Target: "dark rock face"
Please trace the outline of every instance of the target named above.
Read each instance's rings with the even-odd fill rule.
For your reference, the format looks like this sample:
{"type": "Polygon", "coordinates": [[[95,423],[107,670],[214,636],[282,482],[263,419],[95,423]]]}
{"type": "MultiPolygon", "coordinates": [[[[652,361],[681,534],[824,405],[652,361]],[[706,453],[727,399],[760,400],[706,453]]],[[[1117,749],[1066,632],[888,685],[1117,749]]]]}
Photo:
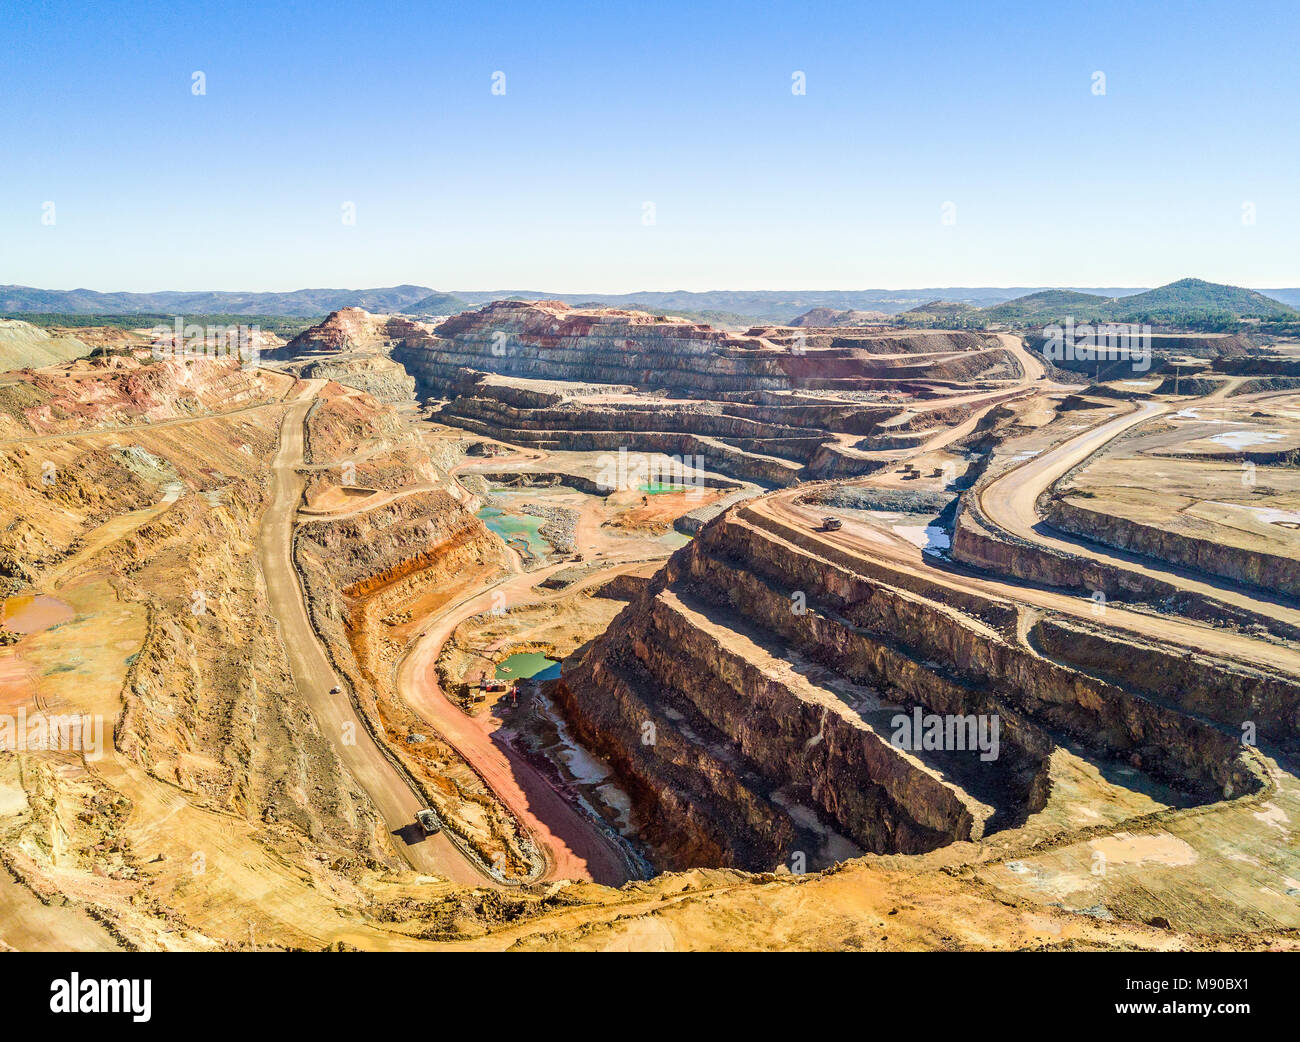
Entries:
{"type": "Polygon", "coordinates": [[[1051,785],[1050,756],[1060,739],[1130,762],[1201,800],[1244,794],[1261,785],[1233,735],[1144,693],[1129,678],[1149,666],[1141,649],[1112,677],[1088,675],[1044,657],[1018,641],[1014,605],[992,601],[953,605],[929,600],[925,587],[894,585],[887,565],[871,576],[821,555],[804,534],[740,505],[706,526],[592,644],[565,663],[558,699],[578,737],[610,761],[633,801],[634,820],[657,863],[673,868],[722,864],[763,870],[810,846],[809,817],[868,851],[916,853],[1018,824],[1045,805],[1051,785]],[[924,749],[897,743],[899,717],[917,713],[962,719],[998,719],[1001,749],[987,760],[967,746],[924,749]]]}
{"type": "Polygon", "coordinates": [[[1062,495],[1050,501],[1046,519],[1064,531],[1111,546],[1238,581],[1271,592],[1300,596],[1300,560],[1238,546],[1227,545],[1215,537],[1214,526],[1205,523],[1206,535],[1201,537],[1182,531],[1177,532],[1091,509],[1085,503],[1062,495]]]}

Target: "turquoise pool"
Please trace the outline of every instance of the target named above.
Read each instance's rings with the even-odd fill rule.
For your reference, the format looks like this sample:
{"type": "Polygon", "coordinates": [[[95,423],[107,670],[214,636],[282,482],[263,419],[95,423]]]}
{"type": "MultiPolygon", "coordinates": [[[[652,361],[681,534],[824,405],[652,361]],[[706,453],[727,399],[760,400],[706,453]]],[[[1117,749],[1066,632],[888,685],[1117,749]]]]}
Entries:
{"type": "Polygon", "coordinates": [[[497,665],[495,675],[497,679],[504,680],[535,679],[540,681],[558,678],[561,672],[561,663],[538,652],[524,652],[511,655],[497,665]]]}

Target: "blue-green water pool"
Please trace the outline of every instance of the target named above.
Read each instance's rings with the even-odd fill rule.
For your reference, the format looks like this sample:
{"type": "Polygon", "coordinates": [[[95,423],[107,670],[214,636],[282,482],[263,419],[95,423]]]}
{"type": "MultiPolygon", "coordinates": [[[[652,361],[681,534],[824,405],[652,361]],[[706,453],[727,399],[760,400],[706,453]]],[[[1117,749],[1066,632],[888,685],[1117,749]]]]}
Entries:
{"type": "Polygon", "coordinates": [[[497,665],[495,675],[497,679],[509,681],[523,679],[549,680],[559,678],[561,670],[561,663],[538,652],[523,652],[510,655],[497,665]]]}
{"type": "Polygon", "coordinates": [[[484,506],[478,511],[476,516],[483,520],[489,529],[497,534],[509,545],[519,551],[535,557],[543,556],[550,552],[552,546],[539,534],[539,529],[547,522],[543,519],[529,515],[505,513],[496,507],[484,506]]]}

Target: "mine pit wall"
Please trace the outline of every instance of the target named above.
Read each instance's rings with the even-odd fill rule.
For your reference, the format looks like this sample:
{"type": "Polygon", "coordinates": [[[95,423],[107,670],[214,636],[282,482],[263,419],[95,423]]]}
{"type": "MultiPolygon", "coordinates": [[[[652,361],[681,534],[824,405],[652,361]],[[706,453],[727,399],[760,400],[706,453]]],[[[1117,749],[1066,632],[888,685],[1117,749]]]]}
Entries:
{"type": "Polygon", "coordinates": [[[703,456],[706,468],[770,487],[787,487],[799,481],[803,468],[796,462],[751,453],[719,441],[686,433],[666,432],[590,431],[537,431],[521,429],[504,429],[456,415],[438,413],[439,422],[518,445],[556,450],[617,452],[621,449],[678,456],[703,456]]]}
{"type": "MultiPolygon", "coordinates": [[[[559,702],[579,738],[609,760],[633,798],[637,819],[647,823],[645,837],[667,868],[710,863],[768,866],[788,841],[792,829],[763,793],[791,782],[809,787],[818,810],[867,850],[916,851],[979,835],[984,823],[966,793],[903,759],[872,759],[873,747],[850,715],[827,712],[727,650],[672,608],[677,592],[731,613],[857,684],[877,689],[888,702],[942,714],[998,714],[1003,747],[977,791],[1000,793],[1001,808],[1016,820],[1043,807],[1050,788],[1047,763],[1056,736],[1066,736],[1106,757],[1121,757],[1205,802],[1252,793],[1265,784],[1237,736],[1142,694],[1068,668],[969,622],[953,610],[852,571],[740,521],[741,507],[711,523],[658,574],[647,592],[621,612],[606,634],[565,664],[559,702]],[[802,616],[790,611],[792,590],[804,591],[809,609],[802,616]],[[644,722],[655,723],[657,745],[641,745],[644,722]],[[825,753],[806,751],[818,732],[824,735],[825,753]],[[702,740],[682,735],[683,725],[702,740]]],[[[1015,608],[991,601],[967,606],[994,617],[1015,608]]]]}
{"type": "Polygon", "coordinates": [[[766,871],[788,855],[797,833],[788,813],[768,798],[769,791],[792,784],[807,786],[817,807],[866,849],[884,852],[924,852],[957,839],[979,838],[987,811],[873,734],[796,695],[722,647],[669,606],[654,586],[619,615],[598,647],[566,667],[555,698],[580,740],[608,760],[631,798],[642,836],[661,868],[733,866],[766,871]],[[647,725],[654,726],[654,744],[642,744],[647,725]]]}
{"type": "MultiPolygon", "coordinates": [[[[1153,369],[1158,369],[1161,362],[1170,358],[1189,357],[1212,359],[1244,355],[1252,351],[1253,341],[1246,335],[1213,336],[1192,333],[1180,335],[1159,334],[1153,335],[1151,344],[1153,360],[1153,369]]],[[[1055,359],[1054,364],[1058,367],[1080,372],[1090,372],[1096,367],[1096,360],[1084,359],[1055,359]]],[[[1041,334],[1033,334],[1026,339],[1032,353],[1043,355],[1051,339],[1041,334]]],[[[1102,369],[1106,369],[1109,360],[1102,359],[1102,369]]],[[[1128,360],[1123,360],[1123,365],[1128,368],[1128,360]]]]}
{"type": "MultiPolygon", "coordinates": [[[[508,408],[518,415],[531,411],[548,409],[560,405],[565,399],[565,395],[555,391],[545,390],[498,381],[488,374],[468,369],[459,371],[451,402],[481,399],[499,403],[499,407],[508,408]]],[[[631,386],[614,386],[606,388],[609,393],[633,391],[631,386]]],[[[582,393],[584,385],[575,383],[571,393],[577,395],[582,393]]]]}
{"type": "Polygon", "coordinates": [[[1179,648],[1150,643],[1085,623],[1053,617],[1040,620],[1030,632],[1031,639],[1043,654],[1067,665],[1087,671],[1109,682],[1120,684],[1186,712],[1196,714],[1239,732],[1246,721],[1255,723],[1259,739],[1278,743],[1290,756],[1300,754],[1300,680],[1179,648]]]}
{"type": "MultiPolygon", "coordinates": [[[[907,612],[899,592],[881,584],[877,597],[886,609],[898,612],[894,622],[885,615],[869,618],[856,605],[843,611],[857,623],[916,639],[916,653],[952,669],[961,680],[981,690],[989,690],[1046,729],[1064,734],[1108,756],[1138,757],[1144,770],[1204,800],[1216,799],[1227,792],[1237,796],[1256,788],[1259,782],[1242,757],[1238,738],[1117,686],[1075,672],[1037,656],[1018,645],[982,635],[933,603],[915,600],[907,612]]],[[[889,671],[878,683],[889,684],[889,671]]]]}
{"type": "MultiPolygon", "coordinates": [[[[563,678],[553,696],[578,741],[607,760],[631,802],[641,843],[647,847],[657,868],[672,870],[712,866],[771,867],[794,840],[793,822],[746,786],[727,762],[714,758],[706,747],[678,732],[678,723],[659,708],[657,700],[641,693],[651,687],[632,684],[624,675],[623,650],[615,641],[605,651],[565,661],[563,678]],[[641,744],[650,727],[654,728],[654,745],[641,744]]],[[[642,612],[649,596],[629,606],[615,619],[607,634],[624,634],[636,626],[631,617],[642,612]]]]}
{"type": "MultiPolygon", "coordinates": [[[[1000,348],[1001,341],[997,334],[965,330],[933,330],[901,333],[883,336],[858,337],[842,334],[832,334],[829,342],[831,347],[857,349],[879,354],[895,355],[912,353],[923,354],[962,351],[975,351],[1000,348]]],[[[808,340],[815,343],[820,339],[813,335],[808,340]]]]}
{"type": "Polygon", "coordinates": [[[841,431],[848,434],[866,435],[880,423],[900,415],[902,410],[897,406],[831,405],[827,404],[809,405],[783,404],[779,401],[770,401],[763,404],[753,403],[724,403],[721,411],[727,415],[734,415],[765,424],[806,430],[812,429],[841,431]]]}
{"type": "MultiPolygon", "coordinates": [[[[1110,684],[1071,671],[1016,645],[970,627],[955,613],[876,581],[852,577],[835,565],[775,547],[761,554],[762,539],[731,532],[725,523],[707,528],[692,546],[691,564],[707,587],[726,592],[736,609],[761,620],[800,650],[852,680],[881,689],[887,698],[909,706],[919,704],[932,713],[999,713],[1013,772],[1021,774],[1049,752],[1050,743],[1024,718],[1108,755],[1138,756],[1145,770],[1203,799],[1217,799],[1225,790],[1240,794],[1252,787],[1235,737],[1110,684]],[[791,613],[789,593],[804,590],[810,610],[802,617],[791,613]],[[735,552],[744,568],[723,576],[719,558],[735,552]],[[786,589],[763,589],[774,579],[786,589]],[[828,609],[814,613],[814,604],[828,609]]],[[[1036,810],[1046,793],[1035,778],[1019,788],[1016,796],[1036,810]]],[[[683,551],[667,567],[671,576],[683,551]]]]}
{"type": "MultiPolygon", "coordinates": [[[[927,668],[850,625],[825,619],[814,610],[801,617],[790,612],[790,599],[743,570],[733,569],[694,546],[681,550],[644,595],[623,611],[604,636],[574,661],[566,662],[558,701],[580,739],[610,760],[633,799],[644,836],[665,868],[720,863],[767,869],[787,850],[794,833],[785,813],[763,794],[790,784],[806,787],[815,806],[834,826],[866,849],[878,852],[923,852],[956,840],[978,839],[994,809],[942,779],[848,711],[811,702],[689,622],[668,591],[679,589],[746,618],[844,673],[872,683],[888,679],[894,698],[938,712],[1000,715],[1000,759],[986,766],[1017,816],[1042,808],[1048,793],[1047,759],[1052,743],[1015,710],[927,668]],[[642,726],[653,722],[658,743],[641,746],[642,726]],[[701,741],[683,738],[681,719],[701,741]],[[759,775],[758,787],[745,776],[759,775]]],[[[700,548],[719,527],[710,525],[700,548]]]]}
{"type": "Polygon", "coordinates": [[[1221,463],[1225,462],[1237,464],[1250,463],[1262,466],[1300,467],[1300,447],[1276,450],[1242,450],[1219,452],[1189,452],[1163,451],[1152,454],[1160,458],[1183,459],[1204,463],[1221,463]]]}
{"type": "Polygon", "coordinates": [[[879,690],[888,701],[940,714],[999,716],[1001,746],[997,762],[984,765],[984,772],[996,782],[989,787],[1005,790],[1009,807],[1022,811],[1041,810],[1050,789],[1046,761],[1052,746],[1051,740],[1023,716],[986,690],[976,688],[940,670],[944,654],[956,657],[962,653],[950,637],[965,634],[958,625],[936,633],[917,601],[900,592],[863,582],[868,595],[859,600],[844,596],[841,574],[825,574],[816,562],[803,561],[797,575],[781,567],[783,562],[746,555],[739,561],[732,557],[731,533],[712,527],[702,535],[698,551],[673,560],[666,571],[669,582],[688,584],[695,594],[755,622],[793,648],[857,684],[879,690]],[[889,633],[916,633],[937,638],[922,649],[899,647],[889,633]],[[803,590],[809,605],[802,615],[791,611],[793,590],[803,590]],[[789,587],[796,578],[805,585],[789,587]]]}
{"type": "MultiPolygon", "coordinates": [[[[799,382],[799,386],[813,387],[824,386],[827,379],[857,381],[863,379],[964,383],[975,380],[996,379],[1004,374],[1009,378],[1019,378],[1024,374],[1018,359],[1003,347],[926,358],[917,358],[904,363],[896,359],[874,361],[870,356],[854,355],[846,359],[839,373],[830,365],[825,379],[807,378],[799,382]]],[[[810,352],[804,358],[817,363],[822,361],[817,354],[810,352]]]]}
{"type": "Polygon", "coordinates": [[[479,521],[444,489],[411,494],[355,515],[304,522],[299,528],[299,543],[306,541],[319,548],[320,560],[330,562],[330,572],[335,582],[350,596],[363,595],[440,557],[443,547],[479,540],[485,547],[493,544],[479,521]]]}
{"type": "Polygon", "coordinates": [[[660,596],[652,601],[651,630],[634,641],[634,653],[661,686],[679,694],[678,708],[686,698],[697,712],[729,740],[775,789],[791,783],[809,788],[813,802],[844,832],[871,851],[922,852],[957,839],[980,838],[990,811],[922,768],[915,760],[891,746],[886,737],[852,722],[849,716],[795,697],[788,687],[773,679],[693,625],[660,596]]]}
{"type": "Polygon", "coordinates": [[[361,391],[381,401],[393,404],[404,404],[414,400],[416,381],[398,364],[381,355],[363,358],[347,358],[335,360],[312,361],[301,367],[299,374],[302,379],[327,379],[361,391]]]}
{"type": "Polygon", "coordinates": [[[1110,546],[1255,586],[1266,591],[1300,597],[1300,561],[1239,547],[1227,546],[1213,539],[1178,533],[1093,510],[1073,499],[1067,497],[1050,499],[1045,519],[1066,532],[1110,546]]]}
{"type": "Polygon", "coordinates": [[[720,438],[749,453],[775,456],[807,464],[830,436],[827,430],[806,422],[795,425],[790,417],[777,415],[776,419],[761,419],[736,413],[734,407],[706,401],[662,401],[651,404],[600,404],[571,399],[556,407],[520,408],[504,400],[498,392],[512,389],[479,384],[474,385],[439,409],[438,419],[454,425],[466,425],[463,421],[487,425],[488,430],[550,432],[596,432],[683,433],[720,438]]]}
{"type": "Polygon", "coordinates": [[[483,394],[459,395],[444,407],[443,412],[478,420],[502,427],[525,427],[538,430],[636,430],[645,431],[688,430],[698,434],[742,438],[787,438],[807,435],[806,428],[780,423],[771,423],[725,413],[705,402],[683,403],[666,400],[643,404],[587,404],[582,399],[571,400],[558,407],[519,408],[483,394]]]}
{"type": "MultiPolygon", "coordinates": [[[[1256,376],[1245,378],[1227,394],[1229,398],[1275,391],[1291,391],[1300,389],[1300,377],[1284,376],[1256,376]]],[[[1184,377],[1177,380],[1167,376],[1150,394],[1161,395],[1181,395],[1188,396],[1207,395],[1221,389],[1223,385],[1221,380],[1192,377],[1184,377]]]]}
{"type": "MultiPolygon", "coordinates": [[[[553,471],[540,471],[473,471],[472,473],[491,483],[505,487],[522,488],[540,488],[564,486],[595,496],[607,496],[618,489],[582,475],[553,471]]],[[[699,475],[692,478],[693,484],[705,488],[746,491],[734,481],[709,475],[699,475]]]]}
{"type": "Polygon", "coordinates": [[[1291,377],[1300,378],[1300,358],[1282,355],[1257,355],[1223,357],[1217,358],[1211,363],[1214,372],[1230,375],[1249,375],[1291,377]]]}
{"type": "Polygon", "coordinates": [[[837,443],[828,441],[820,447],[808,464],[807,473],[809,477],[818,480],[841,479],[868,475],[895,466],[896,461],[885,458],[862,455],[860,450],[846,450],[837,443]]]}
{"type": "Polygon", "coordinates": [[[1101,591],[1108,600],[1146,602],[1189,618],[1220,624],[1225,622],[1241,627],[1262,626],[1272,634],[1290,640],[1300,640],[1300,629],[1275,618],[1252,612],[1133,571],[1091,558],[1060,552],[1054,548],[1026,541],[991,524],[979,506],[978,492],[988,482],[983,479],[961,496],[954,522],[950,553],[953,560],[996,575],[1015,577],[1035,584],[1067,590],[1075,590],[1086,596],[1101,591]]]}
{"type": "Polygon", "coordinates": [[[672,410],[590,411],[563,410],[545,414],[480,408],[474,400],[460,399],[445,406],[435,416],[440,422],[484,433],[498,432],[517,441],[519,432],[528,432],[535,439],[551,439],[569,442],[598,439],[603,435],[649,435],[685,437],[715,437],[751,454],[776,456],[798,463],[807,463],[830,435],[823,432],[811,434],[796,428],[777,428],[709,413],[672,410]]]}
{"type": "Polygon", "coordinates": [[[382,645],[387,638],[379,621],[426,585],[478,564],[500,559],[500,542],[446,490],[413,494],[356,516],[305,522],[296,527],[293,544],[294,563],[301,579],[312,624],[337,671],[344,679],[357,715],[392,765],[439,815],[455,844],[489,874],[496,855],[504,849],[508,882],[536,878],[543,868],[542,857],[475,768],[436,738],[415,748],[444,755],[451,765],[430,780],[429,769],[388,727],[380,702],[410,715],[410,726],[421,726],[397,694],[389,669],[373,672],[375,666],[386,661],[382,645]],[[482,817],[478,825],[491,836],[487,844],[463,825],[459,804],[476,804],[482,817]],[[379,592],[360,607],[348,601],[379,592]]]}
{"type": "Polygon", "coordinates": [[[425,394],[441,394],[454,382],[460,370],[468,368],[526,379],[576,380],[606,384],[630,384],[638,387],[712,391],[779,390],[791,387],[791,381],[776,364],[776,355],[763,362],[719,353],[715,343],[665,339],[661,344],[642,340],[630,354],[626,335],[616,338],[568,338],[565,346],[543,347],[511,339],[504,355],[494,355],[491,337],[486,331],[481,337],[461,339],[432,338],[416,342],[408,341],[394,349],[392,357],[405,366],[425,394]],[[628,358],[635,358],[636,365],[628,365],[628,358]]]}
{"type": "Polygon", "coordinates": [[[865,450],[874,451],[918,448],[933,435],[925,430],[886,433],[878,432],[868,436],[856,447],[865,450]]]}
{"type": "Polygon", "coordinates": [[[889,388],[910,375],[925,381],[946,378],[960,383],[995,369],[1020,375],[1019,364],[994,335],[943,331],[876,339],[837,338],[835,349],[811,349],[805,357],[781,346],[774,350],[756,339],[739,337],[706,327],[669,323],[606,322],[587,316],[561,318],[558,327],[550,317],[524,314],[527,304],[512,313],[509,308],[493,307],[453,318],[439,327],[437,336],[410,336],[393,348],[392,357],[405,366],[423,393],[443,397],[466,368],[512,377],[632,385],[639,388],[677,390],[692,394],[787,390],[796,387],[889,388]],[[948,357],[924,364],[872,358],[872,354],[939,353],[948,357]]]}
{"type": "Polygon", "coordinates": [[[983,483],[977,483],[976,487],[962,496],[954,522],[951,555],[957,561],[990,571],[1045,585],[1091,593],[1100,590],[1110,599],[1149,599],[1164,600],[1178,593],[1177,587],[1099,561],[1062,553],[1052,548],[1029,542],[995,527],[986,518],[978,504],[978,492],[983,483]]]}

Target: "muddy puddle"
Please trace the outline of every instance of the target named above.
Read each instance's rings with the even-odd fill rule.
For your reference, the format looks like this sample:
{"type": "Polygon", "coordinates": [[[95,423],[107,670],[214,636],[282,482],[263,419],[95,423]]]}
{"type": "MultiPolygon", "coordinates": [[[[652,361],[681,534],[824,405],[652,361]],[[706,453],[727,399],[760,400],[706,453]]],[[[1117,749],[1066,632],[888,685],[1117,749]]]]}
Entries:
{"type": "Polygon", "coordinates": [[[26,635],[43,631],[70,620],[75,614],[72,607],[55,597],[45,594],[25,594],[8,597],[0,608],[0,626],[13,633],[26,635]]]}

